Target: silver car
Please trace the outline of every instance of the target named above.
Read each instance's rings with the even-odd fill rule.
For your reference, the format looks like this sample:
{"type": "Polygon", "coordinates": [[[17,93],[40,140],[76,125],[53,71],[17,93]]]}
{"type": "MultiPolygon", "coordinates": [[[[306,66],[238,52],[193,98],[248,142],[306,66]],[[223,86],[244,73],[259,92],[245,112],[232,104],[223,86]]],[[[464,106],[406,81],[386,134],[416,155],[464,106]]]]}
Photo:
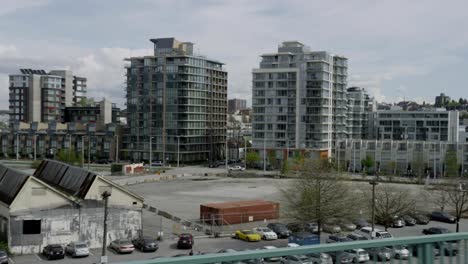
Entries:
{"type": "Polygon", "coordinates": [[[407,248],[406,246],[394,246],[390,248],[393,252],[393,255],[395,259],[407,259],[410,257],[411,253],[407,248]]]}
{"type": "Polygon", "coordinates": [[[333,264],[333,261],[331,256],[325,253],[310,253],[312,254],[307,254],[307,255],[314,264],[333,264]]]}
{"type": "Polygon", "coordinates": [[[72,257],[85,257],[89,256],[89,249],[86,243],[84,242],[72,242],[65,247],[65,253],[70,255],[72,257]]]}
{"type": "Polygon", "coordinates": [[[290,256],[286,256],[281,259],[281,264],[312,264],[312,261],[307,256],[303,255],[288,255],[290,256]]]}

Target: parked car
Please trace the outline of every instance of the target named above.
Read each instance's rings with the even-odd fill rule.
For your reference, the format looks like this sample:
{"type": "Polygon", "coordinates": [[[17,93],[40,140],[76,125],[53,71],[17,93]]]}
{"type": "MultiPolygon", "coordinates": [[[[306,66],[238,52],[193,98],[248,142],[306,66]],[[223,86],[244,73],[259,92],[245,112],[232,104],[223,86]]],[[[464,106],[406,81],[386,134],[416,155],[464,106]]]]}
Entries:
{"type": "Polygon", "coordinates": [[[406,226],[412,226],[416,225],[416,220],[412,217],[408,215],[403,215],[401,219],[403,220],[406,226]]]}
{"type": "Polygon", "coordinates": [[[363,249],[353,249],[349,250],[344,251],[351,254],[354,256],[353,259],[353,263],[358,263],[366,262],[370,260],[368,252],[363,249]]]}
{"type": "Polygon", "coordinates": [[[151,163],[151,167],[152,166],[158,167],[163,166],[163,162],[158,160],[159,161],[154,161],[151,163]]]}
{"type": "Polygon", "coordinates": [[[309,257],[305,255],[289,255],[284,257],[283,257],[280,262],[283,264],[310,264],[313,262],[311,262],[309,257]]]}
{"type": "Polygon", "coordinates": [[[395,228],[400,228],[405,226],[405,222],[401,217],[395,216],[394,218],[393,216],[392,223],[392,227],[395,228]]]}
{"type": "Polygon", "coordinates": [[[456,223],[456,218],[448,213],[445,212],[435,211],[431,213],[431,220],[433,220],[448,223],[456,223]]]}
{"type": "Polygon", "coordinates": [[[416,224],[421,225],[426,225],[430,222],[430,218],[423,214],[413,214],[412,217],[416,220],[416,224]]]}
{"type": "Polygon", "coordinates": [[[350,221],[343,219],[338,219],[337,221],[336,219],[336,224],[339,225],[342,231],[352,231],[356,230],[356,225],[350,221]]]}
{"type": "MultiPolygon", "coordinates": [[[[280,257],[268,257],[263,259],[265,260],[263,261],[270,262],[280,262],[282,258],[280,257]]],[[[264,249],[269,250],[273,249],[275,249],[278,247],[272,246],[265,246],[261,248],[264,249]]]]}
{"type": "Polygon", "coordinates": [[[89,249],[86,243],[84,242],[72,242],[65,247],[65,253],[68,254],[73,257],[85,257],[89,256],[89,249]]]}
{"type": "Polygon", "coordinates": [[[348,238],[354,241],[365,240],[369,240],[368,238],[363,235],[362,235],[358,233],[351,233],[347,235],[348,238]]]}
{"type": "Polygon", "coordinates": [[[132,240],[132,242],[135,248],[139,249],[142,252],[155,252],[159,247],[155,239],[154,239],[150,237],[139,237],[139,238],[132,240]]]}
{"type": "Polygon", "coordinates": [[[371,227],[365,227],[360,229],[360,234],[364,235],[365,236],[369,239],[378,239],[393,238],[393,237],[390,233],[386,231],[383,231],[376,229],[375,228],[373,233],[371,227]]]}
{"type": "Polygon", "coordinates": [[[277,234],[278,238],[288,238],[292,233],[286,226],[286,225],[279,223],[270,223],[266,226],[275,232],[277,234]]]}
{"type": "Polygon", "coordinates": [[[134,246],[129,239],[118,239],[111,242],[109,247],[117,252],[121,254],[124,253],[126,253],[131,254],[134,250],[134,246]]]}
{"type": "Polygon", "coordinates": [[[333,264],[333,262],[332,258],[329,254],[323,253],[309,253],[311,254],[307,254],[313,264],[333,264]]]}
{"type": "Polygon", "coordinates": [[[245,241],[252,242],[260,241],[262,238],[260,235],[252,230],[237,230],[235,233],[235,237],[236,239],[240,239],[245,241]]]}
{"type": "Polygon", "coordinates": [[[378,248],[366,248],[366,250],[368,253],[371,260],[378,261],[387,261],[391,259],[392,257],[392,250],[386,247],[380,247],[378,248]]]}
{"type": "Polygon", "coordinates": [[[456,256],[458,253],[459,252],[457,243],[455,242],[441,242],[437,243],[434,243],[434,247],[439,250],[439,251],[441,255],[450,256],[456,256]],[[442,251],[443,249],[443,253],[442,251]]]}
{"type": "Polygon", "coordinates": [[[331,257],[333,261],[333,263],[338,264],[343,264],[352,263],[353,261],[354,256],[352,254],[342,251],[336,251],[334,252],[330,252],[328,253],[331,257]]]}
{"type": "Polygon", "coordinates": [[[342,231],[340,226],[336,224],[332,223],[324,223],[322,226],[323,231],[329,233],[333,234],[338,233],[340,233],[342,231]]]}
{"type": "Polygon", "coordinates": [[[304,225],[301,223],[297,222],[294,222],[286,224],[286,226],[291,232],[295,233],[300,232],[304,230],[304,225]]]}
{"type": "Polygon", "coordinates": [[[318,233],[318,225],[319,224],[311,222],[313,223],[306,223],[304,226],[304,230],[311,233],[318,233]]]}
{"type": "Polygon", "coordinates": [[[107,159],[100,159],[96,161],[96,164],[110,164],[111,162],[107,159]]]}
{"type": "Polygon", "coordinates": [[[8,264],[9,260],[8,260],[9,258],[7,252],[3,250],[0,250],[0,264],[8,264]]]}
{"type": "MultiPolygon", "coordinates": [[[[433,247],[433,250],[432,255],[434,259],[438,257],[439,255],[440,257],[440,250],[435,247],[433,247]]],[[[411,252],[413,256],[417,257],[418,255],[418,248],[417,246],[413,246],[412,248],[412,252],[411,252]]]]}
{"type": "Polygon", "coordinates": [[[289,248],[293,248],[301,246],[300,245],[296,243],[288,243],[287,246],[289,248]]]}
{"type": "Polygon", "coordinates": [[[55,259],[64,259],[65,255],[64,250],[62,246],[58,244],[50,244],[43,248],[42,253],[48,260],[55,259]]]}
{"type": "Polygon", "coordinates": [[[326,242],[329,243],[347,242],[354,241],[352,240],[343,234],[331,234],[333,235],[329,235],[329,237],[326,242]]]}
{"type": "Polygon", "coordinates": [[[180,234],[178,239],[177,246],[178,249],[192,249],[192,248],[194,244],[194,239],[192,235],[187,233],[183,233],[181,234],[180,234]]]}
{"type": "Polygon", "coordinates": [[[356,225],[356,229],[360,229],[364,227],[368,227],[372,226],[370,224],[367,220],[363,219],[358,219],[353,223],[356,225]]]}
{"type": "Polygon", "coordinates": [[[423,229],[422,233],[425,235],[430,235],[441,234],[452,233],[447,228],[437,227],[429,227],[431,228],[423,229]]]}
{"type": "Polygon", "coordinates": [[[245,169],[244,167],[240,166],[236,165],[238,166],[231,166],[233,167],[229,166],[228,169],[228,170],[233,171],[244,171],[245,169]]]}
{"type": "Polygon", "coordinates": [[[261,227],[257,228],[253,228],[252,230],[256,233],[260,235],[263,240],[275,240],[278,238],[277,234],[270,229],[271,228],[264,227],[261,227]]]}
{"type": "Polygon", "coordinates": [[[395,259],[407,259],[410,257],[411,253],[408,249],[407,246],[402,245],[399,245],[395,246],[389,247],[392,252],[393,255],[395,259]]]}

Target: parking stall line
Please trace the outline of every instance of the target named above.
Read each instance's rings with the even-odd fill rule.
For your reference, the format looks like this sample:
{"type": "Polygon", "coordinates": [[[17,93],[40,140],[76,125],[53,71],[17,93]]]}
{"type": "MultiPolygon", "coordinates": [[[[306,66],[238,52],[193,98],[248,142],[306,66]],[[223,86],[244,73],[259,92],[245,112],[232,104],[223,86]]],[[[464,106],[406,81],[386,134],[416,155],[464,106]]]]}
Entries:
{"type": "Polygon", "coordinates": [[[34,254],[35,257],[40,261],[42,261],[41,257],[37,254],[34,254]]]}
{"type": "Polygon", "coordinates": [[[11,257],[7,258],[9,259],[9,263],[15,264],[15,262],[11,257]]]}

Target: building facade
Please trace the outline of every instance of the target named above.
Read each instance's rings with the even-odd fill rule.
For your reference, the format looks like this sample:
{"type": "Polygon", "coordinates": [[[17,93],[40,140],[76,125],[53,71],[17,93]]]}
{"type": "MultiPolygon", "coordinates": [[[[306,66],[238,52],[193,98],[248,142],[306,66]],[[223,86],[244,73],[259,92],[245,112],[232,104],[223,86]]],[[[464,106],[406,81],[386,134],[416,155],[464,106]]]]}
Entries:
{"type": "Polygon", "coordinates": [[[112,160],[116,161],[120,156],[116,153],[119,151],[121,142],[121,130],[119,125],[115,124],[104,124],[89,123],[85,124],[81,123],[69,123],[65,124],[53,122],[45,123],[31,122],[33,123],[16,123],[7,130],[0,132],[0,156],[7,158],[14,158],[18,155],[19,158],[38,159],[57,154],[61,149],[75,151],[78,157],[83,155],[86,162],[89,158],[92,162],[101,159],[112,160]]]}
{"type": "Polygon", "coordinates": [[[362,139],[367,138],[369,113],[375,111],[375,105],[373,101],[365,90],[364,88],[356,87],[351,87],[347,89],[347,116],[346,120],[347,124],[348,138],[351,139],[362,139]]]}
{"type": "Polygon", "coordinates": [[[437,141],[458,142],[459,120],[459,111],[448,111],[440,110],[407,111],[399,110],[381,110],[370,114],[369,123],[369,134],[371,139],[386,140],[405,140],[428,141],[437,141]]]}
{"type": "Polygon", "coordinates": [[[382,175],[386,174],[401,175],[436,178],[443,175],[447,176],[448,167],[447,158],[448,153],[452,152],[455,160],[456,168],[455,175],[449,176],[468,176],[468,143],[464,142],[432,141],[406,140],[345,140],[338,142],[335,151],[335,160],[341,169],[347,171],[362,172],[364,169],[361,161],[370,157],[374,162],[373,168],[367,168],[367,172],[372,173],[378,172],[382,175]]]}
{"type": "Polygon", "coordinates": [[[450,102],[451,98],[443,93],[439,94],[441,95],[435,97],[435,107],[444,107],[450,102]]]}
{"type": "Polygon", "coordinates": [[[247,108],[247,101],[243,99],[231,99],[229,100],[228,101],[228,113],[232,114],[240,110],[243,110],[247,108]]]}
{"type": "Polygon", "coordinates": [[[259,68],[253,70],[253,95],[252,99],[253,113],[252,124],[253,148],[261,150],[262,149],[276,150],[280,159],[288,149],[295,149],[306,150],[313,155],[319,155],[323,157],[331,157],[334,142],[338,139],[343,139],[347,138],[346,127],[346,105],[347,61],[345,57],[333,55],[324,51],[312,51],[300,42],[292,41],[281,43],[276,53],[263,54],[259,68]]]}
{"type": "Polygon", "coordinates": [[[50,71],[49,73],[43,70],[20,69],[20,73],[9,75],[9,100],[10,122],[47,122],[54,121],[63,122],[64,114],[64,110],[66,106],[72,106],[79,99],[75,96],[83,97],[86,96],[86,78],[73,76],[72,72],[63,70],[50,71]]]}
{"type": "Polygon", "coordinates": [[[108,99],[103,99],[103,101],[89,105],[85,106],[73,106],[65,108],[64,120],[67,124],[69,122],[82,123],[97,123],[101,124],[120,123],[120,108],[117,107],[115,103],[111,103],[108,99]]]}
{"type": "Polygon", "coordinates": [[[102,194],[106,192],[110,193],[108,200],[107,233],[107,243],[117,238],[125,238],[132,239],[141,235],[142,229],[142,216],[143,198],[112,182],[92,172],[56,161],[44,160],[32,175],[6,167],[0,164],[0,238],[7,243],[10,252],[17,254],[26,254],[39,253],[47,244],[60,244],[64,245],[74,241],[86,241],[90,248],[97,248],[102,247],[104,214],[102,194]]]}
{"type": "Polygon", "coordinates": [[[182,162],[215,160],[223,157],[226,134],[227,94],[227,73],[223,68],[223,63],[193,54],[193,43],[180,42],[172,38],[151,39],[154,45],[154,55],[128,58],[126,95],[127,99],[127,117],[128,127],[124,143],[124,150],[128,152],[133,160],[149,160],[151,155],[153,160],[176,161],[178,156],[182,162]]]}

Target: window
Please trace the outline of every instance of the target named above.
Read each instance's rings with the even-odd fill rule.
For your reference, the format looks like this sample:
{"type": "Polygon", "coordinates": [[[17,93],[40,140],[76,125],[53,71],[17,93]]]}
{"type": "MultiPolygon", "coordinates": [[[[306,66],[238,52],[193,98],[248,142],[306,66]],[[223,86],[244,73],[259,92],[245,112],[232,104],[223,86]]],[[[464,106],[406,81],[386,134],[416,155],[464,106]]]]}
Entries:
{"type": "Polygon", "coordinates": [[[23,234],[41,234],[41,220],[23,220],[23,234]]]}

